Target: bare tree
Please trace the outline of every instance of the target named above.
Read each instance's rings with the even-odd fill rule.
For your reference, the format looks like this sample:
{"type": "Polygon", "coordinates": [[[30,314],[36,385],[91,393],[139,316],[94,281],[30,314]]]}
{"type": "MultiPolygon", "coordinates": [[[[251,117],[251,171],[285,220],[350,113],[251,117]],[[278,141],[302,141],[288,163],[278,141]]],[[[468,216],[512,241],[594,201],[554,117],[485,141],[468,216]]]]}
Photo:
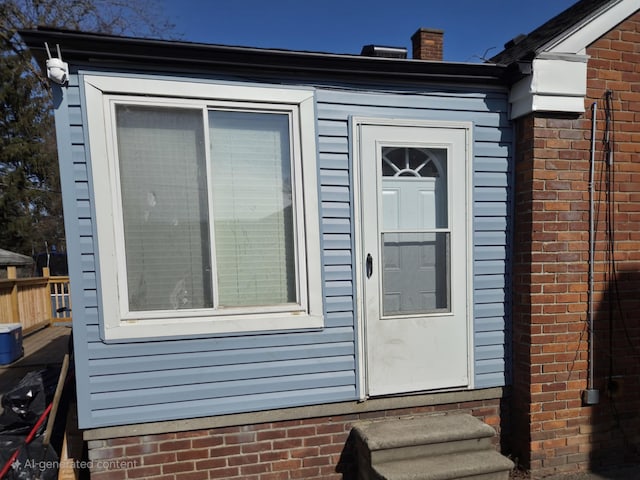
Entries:
{"type": "Polygon", "coordinates": [[[32,57],[19,36],[18,31],[43,26],[103,33],[144,37],[167,38],[174,36],[174,26],[163,16],[161,6],[157,0],[0,0],[0,216],[0,247],[26,254],[43,249],[45,242],[64,247],[64,233],[58,168],[51,105],[51,94],[49,82],[32,57]]]}

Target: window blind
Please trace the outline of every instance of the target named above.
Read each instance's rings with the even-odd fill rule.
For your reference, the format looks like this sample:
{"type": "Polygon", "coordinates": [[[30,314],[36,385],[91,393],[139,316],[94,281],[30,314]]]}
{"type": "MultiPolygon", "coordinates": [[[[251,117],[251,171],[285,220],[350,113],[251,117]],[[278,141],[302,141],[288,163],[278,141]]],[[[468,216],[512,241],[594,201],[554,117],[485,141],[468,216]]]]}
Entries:
{"type": "Polygon", "coordinates": [[[285,304],[297,302],[294,230],[289,129],[289,118],[288,114],[227,111],[209,111],[213,192],[213,209],[219,306],[249,306],[285,304]]]}
{"type": "Polygon", "coordinates": [[[189,109],[127,105],[116,105],[117,138],[126,257],[129,310],[136,311],[197,308],[212,307],[211,270],[203,118],[201,109],[189,109]]]}

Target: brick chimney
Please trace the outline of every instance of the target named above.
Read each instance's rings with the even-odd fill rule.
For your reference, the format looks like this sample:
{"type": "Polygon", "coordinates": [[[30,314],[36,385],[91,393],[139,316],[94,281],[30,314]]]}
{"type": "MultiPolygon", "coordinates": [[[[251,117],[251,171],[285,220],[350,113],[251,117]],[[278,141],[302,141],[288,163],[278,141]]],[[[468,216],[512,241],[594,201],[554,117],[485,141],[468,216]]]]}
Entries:
{"type": "Polygon", "coordinates": [[[415,32],[411,38],[413,51],[413,59],[437,61],[443,61],[443,40],[444,30],[421,28],[415,32]]]}

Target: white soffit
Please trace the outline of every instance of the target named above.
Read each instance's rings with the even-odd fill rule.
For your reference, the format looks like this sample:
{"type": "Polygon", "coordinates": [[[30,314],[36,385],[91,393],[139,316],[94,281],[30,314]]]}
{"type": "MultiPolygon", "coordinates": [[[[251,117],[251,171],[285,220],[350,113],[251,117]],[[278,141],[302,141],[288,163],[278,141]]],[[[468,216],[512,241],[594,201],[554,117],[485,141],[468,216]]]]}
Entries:
{"type": "Polygon", "coordinates": [[[542,55],[532,61],[532,73],[515,84],[510,91],[511,117],[516,118],[537,111],[580,113],[584,111],[584,97],[586,93],[587,67],[587,57],[583,55],[559,56],[546,56],[542,55]]]}
{"type": "Polygon", "coordinates": [[[539,50],[531,65],[531,74],[514,85],[510,91],[511,118],[516,118],[535,111],[579,114],[584,112],[584,99],[586,95],[587,73],[587,63],[586,48],[640,9],[640,0],[617,0],[606,5],[582,22],[562,33],[539,50]]]}

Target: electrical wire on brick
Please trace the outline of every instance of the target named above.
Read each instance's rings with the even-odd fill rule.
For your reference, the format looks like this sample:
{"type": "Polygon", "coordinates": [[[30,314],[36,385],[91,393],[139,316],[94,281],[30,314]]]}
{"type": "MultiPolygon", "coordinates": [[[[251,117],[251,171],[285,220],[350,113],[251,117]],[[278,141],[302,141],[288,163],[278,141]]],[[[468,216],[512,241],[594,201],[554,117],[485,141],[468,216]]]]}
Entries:
{"type": "MultiPolygon", "coordinates": [[[[601,187],[604,180],[605,195],[605,217],[607,277],[609,287],[608,310],[608,325],[609,341],[607,387],[611,392],[615,368],[614,361],[614,319],[616,311],[621,322],[625,337],[634,354],[639,353],[629,333],[618,281],[618,274],[615,256],[615,199],[614,195],[615,177],[614,158],[615,136],[615,121],[613,103],[613,90],[607,90],[604,96],[605,128],[603,138],[603,147],[604,179],[601,178],[601,187]]],[[[610,408],[616,426],[621,432],[624,444],[634,453],[638,454],[638,447],[631,442],[629,436],[622,423],[618,409],[618,404],[615,396],[610,396],[610,408]]]]}

